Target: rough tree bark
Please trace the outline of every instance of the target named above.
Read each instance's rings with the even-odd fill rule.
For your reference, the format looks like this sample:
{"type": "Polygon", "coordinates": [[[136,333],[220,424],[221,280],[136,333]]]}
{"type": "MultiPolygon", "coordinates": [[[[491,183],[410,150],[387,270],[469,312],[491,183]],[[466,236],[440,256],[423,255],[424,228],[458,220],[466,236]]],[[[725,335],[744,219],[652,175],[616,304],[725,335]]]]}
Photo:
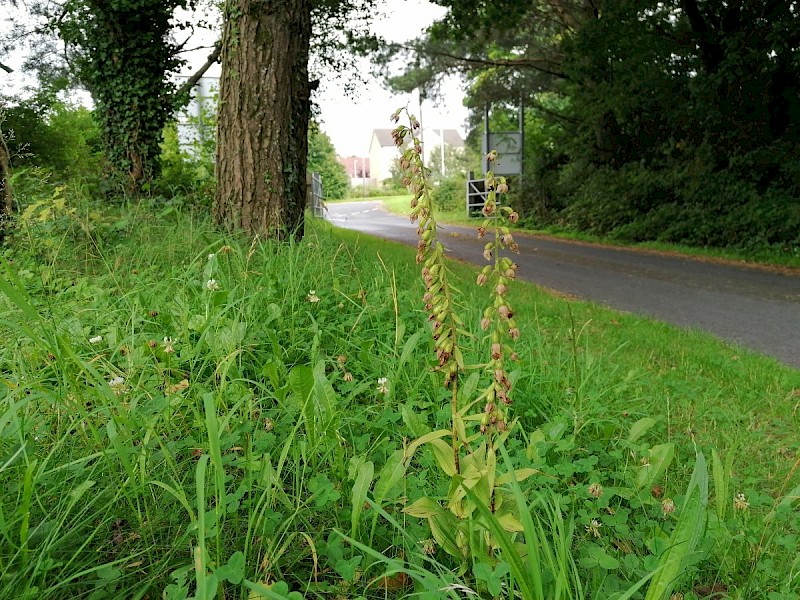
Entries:
{"type": "MultiPolygon", "coordinates": [[[[10,180],[11,176],[10,167],[10,154],[1,127],[0,130],[0,243],[4,241],[11,214],[13,210],[13,197],[10,180]]],[[[0,68],[7,73],[11,73],[14,70],[0,62],[0,68]]]]}
{"type": "Polygon", "coordinates": [[[10,180],[11,176],[10,169],[10,154],[4,138],[2,130],[0,130],[0,243],[4,240],[6,235],[10,217],[13,209],[13,198],[10,180]]]}
{"type": "Polygon", "coordinates": [[[240,230],[282,239],[290,235],[301,238],[306,197],[307,134],[310,112],[311,85],[308,76],[308,63],[311,34],[311,0],[227,0],[222,52],[222,72],[218,121],[217,191],[214,206],[214,217],[217,224],[228,232],[240,230]]]}

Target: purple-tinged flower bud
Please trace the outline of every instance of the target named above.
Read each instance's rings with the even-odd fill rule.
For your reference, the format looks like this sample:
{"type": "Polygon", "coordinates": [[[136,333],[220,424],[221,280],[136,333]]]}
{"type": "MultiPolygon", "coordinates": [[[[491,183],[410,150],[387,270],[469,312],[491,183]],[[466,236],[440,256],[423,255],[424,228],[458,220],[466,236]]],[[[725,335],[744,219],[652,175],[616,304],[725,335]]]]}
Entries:
{"type": "Polygon", "coordinates": [[[480,286],[484,285],[487,281],[487,279],[486,275],[482,272],[477,276],[476,283],[476,284],[480,286]]]}
{"type": "Polygon", "coordinates": [[[481,319],[480,325],[481,329],[485,331],[488,330],[491,325],[491,319],[487,317],[485,317],[481,319]]]}
{"type": "Polygon", "coordinates": [[[510,319],[513,315],[513,313],[507,305],[503,304],[498,307],[498,312],[502,318],[510,319]]]}
{"type": "Polygon", "coordinates": [[[508,192],[508,186],[505,182],[501,182],[497,187],[496,190],[498,194],[504,194],[508,192]]]}
{"type": "Polygon", "coordinates": [[[502,354],[502,347],[500,343],[493,343],[491,349],[491,356],[493,360],[497,360],[501,358],[502,354]]]}
{"type": "Polygon", "coordinates": [[[511,223],[517,223],[519,219],[519,216],[517,212],[511,212],[508,218],[511,223]]]}
{"type": "Polygon", "coordinates": [[[495,290],[496,294],[501,296],[505,294],[507,290],[507,286],[503,283],[499,283],[496,287],[495,290]]]}

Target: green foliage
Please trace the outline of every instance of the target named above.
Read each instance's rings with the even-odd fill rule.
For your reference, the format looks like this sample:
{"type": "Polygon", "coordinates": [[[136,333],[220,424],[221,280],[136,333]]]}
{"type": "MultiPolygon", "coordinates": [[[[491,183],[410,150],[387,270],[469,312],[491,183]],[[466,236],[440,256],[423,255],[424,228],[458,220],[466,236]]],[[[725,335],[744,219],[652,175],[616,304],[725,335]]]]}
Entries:
{"type": "Polygon", "coordinates": [[[39,167],[51,171],[61,180],[90,176],[99,166],[100,135],[90,111],[82,107],[74,107],[57,101],[44,105],[35,99],[19,101],[4,108],[0,114],[2,126],[11,155],[12,163],[15,167],[39,167]]]}
{"type": "Polygon", "coordinates": [[[521,101],[525,104],[525,186],[512,201],[530,223],[570,228],[630,240],[667,240],[696,245],[770,248],[792,254],[797,252],[798,186],[797,160],[800,155],[800,65],[793,49],[799,45],[800,15],[786,2],[707,3],[694,1],[612,0],[584,3],[446,0],[441,3],[451,11],[413,46],[416,53],[407,57],[407,74],[394,83],[430,89],[445,72],[469,69],[471,85],[467,99],[476,130],[487,102],[500,111],[521,101]]]}
{"type": "Polygon", "coordinates": [[[324,194],[327,199],[341,199],[345,197],[349,189],[349,178],[343,166],[338,162],[335,149],[328,135],[319,129],[317,124],[313,123],[309,129],[308,144],[308,173],[319,173],[322,177],[324,194]]]}
{"type": "Polygon", "coordinates": [[[53,25],[67,44],[76,51],[79,77],[90,91],[96,104],[96,113],[103,135],[104,148],[108,162],[111,189],[119,188],[137,194],[158,173],[161,135],[165,124],[174,110],[174,86],[169,77],[181,64],[176,57],[177,47],[172,37],[172,18],[175,8],[190,6],[190,0],[117,0],[110,2],[87,1],[66,3],[64,13],[55,18],[53,25]]]}
{"type": "Polygon", "coordinates": [[[186,149],[182,149],[179,142],[176,123],[172,123],[165,127],[161,145],[162,152],[160,157],[161,169],[160,176],[153,182],[153,191],[168,198],[176,198],[180,197],[200,206],[210,207],[213,200],[215,182],[214,175],[214,156],[204,151],[204,144],[200,141],[186,149]]]}
{"type": "MultiPolygon", "coordinates": [[[[79,187],[53,189],[27,172],[18,227],[3,255],[0,284],[0,544],[5,549],[0,598],[135,597],[365,598],[462,598],[471,590],[486,600],[542,585],[546,598],[625,598],[643,599],[660,564],[671,565],[677,576],[660,578],[688,598],[713,585],[724,585],[731,599],[796,597],[798,514],[796,371],[698,334],[577,302],[566,303],[518,280],[510,293],[522,334],[515,344],[520,360],[510,366],[519,431],[499,454],[503,507],[521,524],[512,533],[491,519],[475,488],[462,496],[474,508],[465,528],[477,550],[488,530],[500,543],[496,554],[454,558],[434,536],[427,522],[402,512],[420,498],[429,498],[428,510],[444,513],[452,479],[441,471],[448,455],[434,452],[436,433],[423,446],[410,441],[450,427],[449,396],[436,382],[426,315],[417,308],[423,287],[413,263],[414,250],[313,223],[302,243],[275,243],[220,235],[210,227],[206,210],[141,202],[124,209],[90,201],[79,187]],[[692,553],[675,546],[700,518],[707,524],[692,553]],[[707,455],[712,476],[701,480],[695,447],[707,455]]],[[[468,365],[485,363],[490,340],[479,340],[483,298],[474,290],[475,268],[454,263],[450,276],[463,295],[463,330],[478,342],[463,358],[468,365]]],[[[480,388],[468,379],[461,388],[466,399],[480,388]]]]}
{"type": "Polygon", "coordinates": [[[183,124],[184,134],[188,139],[181,140],[179,136],[178,123],[172,122],[165,127],[162,138],[160,159],[161,169],[160,175],[154,182],[153,191],[168,198],[178,198],[191,201],[193,204],[210,208],[215,190],[216,132],[216,103],[217,99],[216,94],[211,98],[197,98],[198,108],[197,114],[187,115],[183,124]]]}
{"type": "Polygon", "coordinates": [[[443,211],[450,211],[465,207],[466,189],[466,175],[462,173],[458,173],[439,180],[438,185],[432,190],[432,199],[437,209],[443,211]]]}

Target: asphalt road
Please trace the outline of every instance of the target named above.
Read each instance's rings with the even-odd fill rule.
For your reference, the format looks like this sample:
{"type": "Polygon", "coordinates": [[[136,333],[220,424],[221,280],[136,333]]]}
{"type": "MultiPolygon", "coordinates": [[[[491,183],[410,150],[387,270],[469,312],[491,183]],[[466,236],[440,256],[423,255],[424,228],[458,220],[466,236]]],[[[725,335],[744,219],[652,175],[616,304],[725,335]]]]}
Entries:
{"type": "MultiPolygon", "coordinates": [[[[688,258],[558,240],[526,235],[514,235],[520,247],[520,255],[514,258],[519,265],[518,277],[563,293],[599,303],[614,309],[651,317],[680,326],[702,329],[721,338],[774,357],[786,364],[800,368],[800,275],[778,273],[749,267],[709,262],[688,258]]],[[[416,227],[408,219],[387,213],[378,201],[329,204],[326,218],[338,226],[412,245],[416,245],[416,227]]],[[[482,266],[486,263],[482,256],[484,241],[478,240],[474,228],[441,225],[441,240],[451,255],[482,266]]]]}

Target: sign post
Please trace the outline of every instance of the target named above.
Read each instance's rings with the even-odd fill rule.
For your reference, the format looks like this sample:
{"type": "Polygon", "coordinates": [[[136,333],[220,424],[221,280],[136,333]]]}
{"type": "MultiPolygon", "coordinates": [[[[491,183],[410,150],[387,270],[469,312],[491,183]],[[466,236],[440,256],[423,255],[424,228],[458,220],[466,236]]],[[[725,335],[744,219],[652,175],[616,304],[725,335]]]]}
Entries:
{"type": "MultiPolygon", "coordinates": [[[[482,163],[485,172],[491,170],[496,176],[522,176],[523,172],[524,124],[524,108],[521,100],[519,107],[518,130],[494,132],[490,130],[490,107],[488,103],[484,106],[484,133],[482,147],[483,156],[482,163]],[[497,152],[497,159],[491,164],[486,157],[488,153],[493,150],[497,152]]],[[[470,172],[467,183],[466,209],[468,217],[479,216],[486,199],[486,192],[483,179],[475,179],[474,174],[470,172]]]]}

